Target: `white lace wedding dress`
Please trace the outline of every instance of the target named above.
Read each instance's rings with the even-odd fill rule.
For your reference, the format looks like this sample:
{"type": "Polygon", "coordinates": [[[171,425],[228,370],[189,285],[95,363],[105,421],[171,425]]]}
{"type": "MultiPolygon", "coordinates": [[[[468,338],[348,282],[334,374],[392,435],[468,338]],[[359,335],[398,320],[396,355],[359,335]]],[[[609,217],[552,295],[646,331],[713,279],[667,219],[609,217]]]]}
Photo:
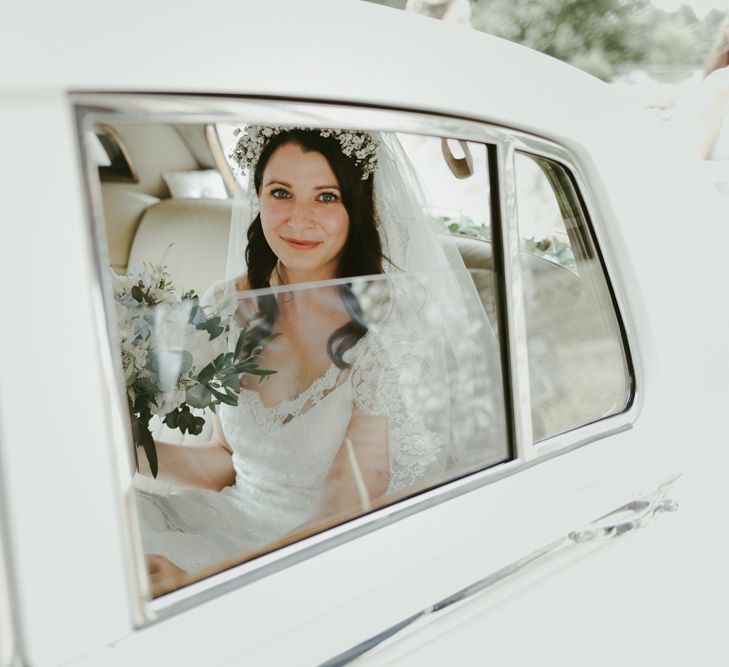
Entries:
{"type": "MultiPolygon", "coordinates": [[[[432,353],[429,358],[426,347],[415,344],[411,327],[393,326],[373,327],[344,355],[351,367],[341,370],[332,363],[326,372],[295,398],[269,407],[262,402],[258,391],[242,389],[237,407],[223,405],[218,408],[222,428],[233,451],[233,462],[236,474],[235,484],[218,492],[190,488],[163,496],[137,491],[145,553],[161,554],[190,573],[264,546],[286,535],[311,517],[329,469],[343,441],[355,406],[370,415],[384,416],[388,419],[389,492],[395,492],[425,483],[445,470],[448,435],[424,414],[423,402],[443,399],[432,395],[424,396],[424,374],[436,371],[432,353]]],[[[216,287],[217,299],[229,298],[233,289],[232,280],[216,287]]]]}

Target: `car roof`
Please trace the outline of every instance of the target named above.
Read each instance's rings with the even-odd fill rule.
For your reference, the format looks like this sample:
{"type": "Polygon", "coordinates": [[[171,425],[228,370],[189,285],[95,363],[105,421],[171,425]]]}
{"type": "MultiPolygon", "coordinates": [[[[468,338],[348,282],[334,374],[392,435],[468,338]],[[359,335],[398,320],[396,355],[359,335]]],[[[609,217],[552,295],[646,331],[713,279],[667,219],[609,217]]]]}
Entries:
{"type": "Polygon", "coordinates": [[[33,3],[15,5],[15,25],[5,22],[0,48],[3,62],[15,64],[4,73],[0,91],[46,90],[174,92],[279,96],[368,104],[445,113],[457,112],[470,118],[578,139],[583,132],[594,133],[595,118],[621,113],[614,94],[604,82],[548,56],[478,31],[358,0],[270,0],[230,3],[223,0],[208,0],[193,11],[168,0],[155,1],[130,0],[108,14],[91,0],[73,0],[63,3],[49,3],[40,13],[33,3]]]}

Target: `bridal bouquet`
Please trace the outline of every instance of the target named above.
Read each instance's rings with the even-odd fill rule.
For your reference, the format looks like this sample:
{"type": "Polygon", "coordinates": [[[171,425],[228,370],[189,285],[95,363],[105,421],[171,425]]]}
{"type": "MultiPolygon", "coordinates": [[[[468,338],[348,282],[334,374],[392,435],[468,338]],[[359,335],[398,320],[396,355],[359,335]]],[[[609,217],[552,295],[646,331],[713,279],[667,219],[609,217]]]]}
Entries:
{"type": "Polygon", "coordinates": [[[171,428],[196,435],[202,432],[205,418],[192,412],[191,408],[214,410],[220,403],[237,406],[241,376],[247,373],[263,378],[276,372],[258,367],[257,358],[272,336],[258,342],[255,346],[247,345],[248,329],[241,330],[233,347],[228,340],[232,333],[231,325],[237,304],[234,299],[222,306],[219,313],[202,307],[196,294],[190,290],[178,298],[166,267],[145,265],[144,271],[133,271],[123,277],[112,272],[117,320],[119,329],[123,372],[126,385],[134,444],[143,448],[155,478],[158,471],[156,448],[149,426],[152,416],[158,416],[171,428]]]}

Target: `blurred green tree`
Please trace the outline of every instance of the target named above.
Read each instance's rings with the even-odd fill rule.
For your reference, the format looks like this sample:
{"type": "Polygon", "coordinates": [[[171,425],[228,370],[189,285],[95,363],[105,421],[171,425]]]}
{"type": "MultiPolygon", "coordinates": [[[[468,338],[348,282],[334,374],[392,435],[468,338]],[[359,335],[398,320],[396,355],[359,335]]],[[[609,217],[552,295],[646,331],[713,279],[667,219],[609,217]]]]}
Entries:
{"type": "Polygon", "coordinates": [[[645,40],[640,39],[640,23],[637,19],[648,4],[645,0],[519,0],[472,0],[474,28],[509,39],[573,64],[603,79],[611,78],[619,66],[626,62],[639,62],[647,57],[645,40]]]}
{"type": "MultiPolygon", "coordinates": [[[[707,13],[700,22],[691,7],[684,6],[672,13],[658,9],[647,0],[471,0],[473,28],[522,44],[567,62],[608,81],[621,72],[638,67],[697,67],[703,64],[714,42],[720,26],[729,13],[715,9],[707,13]]],[[[407,0],[369,0],[378,4],[404,9],[407,0]]]]}
{"type": "Polygon", "coordinates": [[[652,31],[648,33],[650,37],[646,60],[653,65],[697,65],[701,63],[702,44],[699,32],[699,24],[692,12],[693,22],[686,15],[677,12],[678,16],[673,20],[668,20],[664,17],[654,22],[652,31]]]}

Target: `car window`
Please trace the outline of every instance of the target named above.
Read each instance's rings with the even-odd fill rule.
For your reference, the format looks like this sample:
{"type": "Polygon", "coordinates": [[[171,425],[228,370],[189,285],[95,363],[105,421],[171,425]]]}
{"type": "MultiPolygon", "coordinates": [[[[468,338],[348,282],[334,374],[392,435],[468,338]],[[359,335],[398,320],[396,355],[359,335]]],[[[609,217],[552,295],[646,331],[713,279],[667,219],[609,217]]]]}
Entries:
{"type": "Polygon", "coordinates": [[[185,132],[165,123],[118,123],[112,129],[124,139],[141,176],[135,185],[99,182],[106,242],[100,249],[108,291],[112,344],[130,417],[129,431],[137,467],[136,498],[144,552],[151,557],[151,580],[157,594],[256,557],[509,458],[490,237],[489,183],[485,145],[410,134],[297,129],[296,137],[267,154],[266,168],[256,177],[255,167],[269,142],[268,125],[241,121],[210,131],[203,121],[197,129],[210,145],[211,161],[221,154],[229,158],[212,170],[221,178],[226,169],[237,173],[235,197],[197,187],[211,177],[193,124],[186,120],[185,132]],[[339,266],[346,266],[343,277],[322,268],[339,266]],[[378,143],[377,157],[370,160],[369,141],[378,143]],[[334,156],[318,151],[323,139],[334,156]]]}
{"type": "Polygon", "coordinates": [[[517,203],[528,345],[532,421],[535,441],[539,441],[623,411],[628,405],[631,389],[631,376],[620,326],[602,262],[595,246],[574,182],[566,168],[555,161],[517,151],[515,161],[517,203]]]}
{"type": "Polygon", "coordinates": [[[462,257],[483,305],[493,325],[494,332],[498,334],[496,284],[494,280],[494,266],[491,219],[491,177],[488,166],[487,146],[479,143],[438,137],[415,135],[402,135],[402,143],[425,189],[430,206],[428,211],[449,252],[457,252],[462,257]]]}

